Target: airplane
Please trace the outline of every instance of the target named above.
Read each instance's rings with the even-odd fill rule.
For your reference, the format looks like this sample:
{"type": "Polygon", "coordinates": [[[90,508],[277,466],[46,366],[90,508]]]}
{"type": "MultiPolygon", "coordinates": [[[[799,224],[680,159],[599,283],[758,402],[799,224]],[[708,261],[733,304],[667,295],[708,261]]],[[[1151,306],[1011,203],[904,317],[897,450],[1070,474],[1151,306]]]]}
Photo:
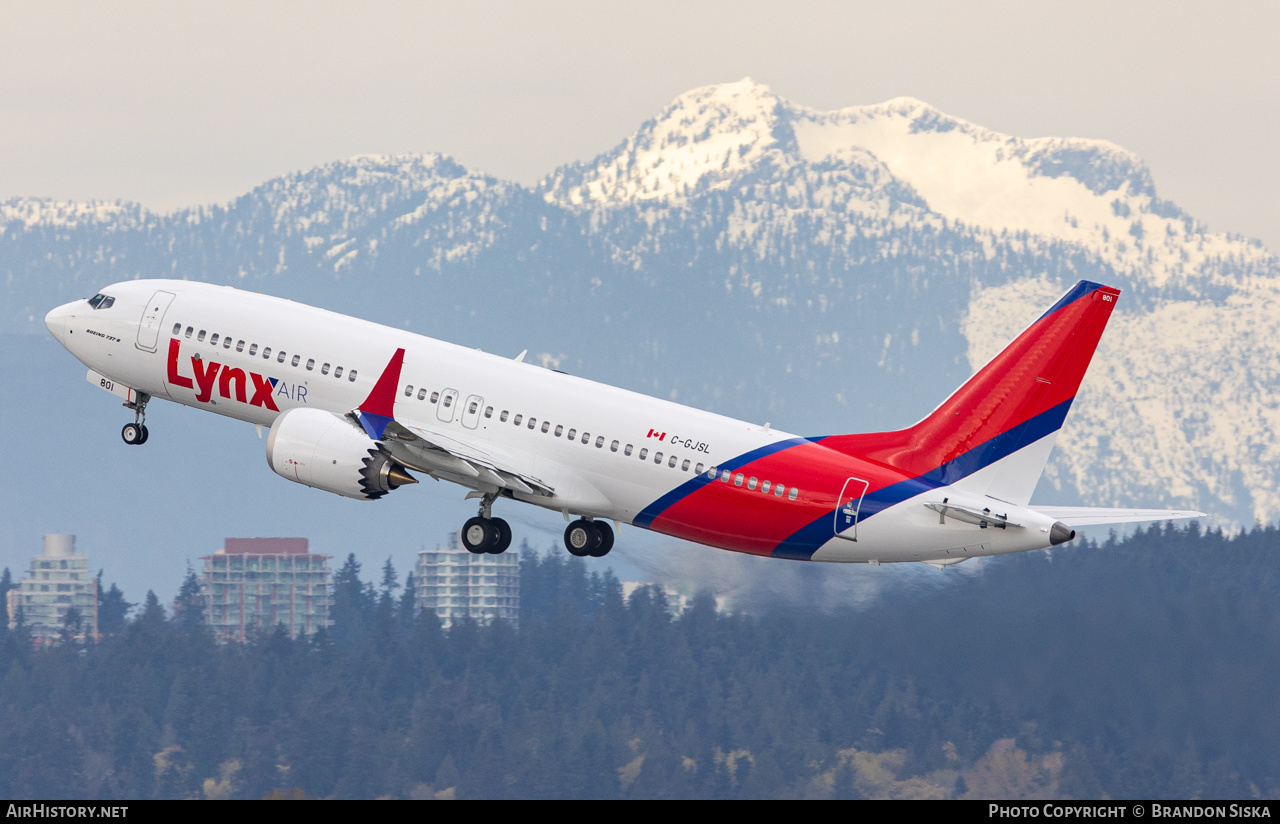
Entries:
{"type": "Polygon", "coordinates": [[[973,558],[1054,547],[1076,538],[1076,526],[1202,517],[1195,511],[1031,506],[1030,498],[1119,296],[1114,287],[1082,280],[923,420],[900,431],[804,437],[576,377],[513,358],[494,355],[279,298],[194,281],[141,279],[112,284],[91,298],[56,307],[44,319],[53,336],[87,367],[87,380],[122,398],[135,419],[121,430],[125,444],[145,445],[147,404],[162,398],[270,428],[265,454],[272,470],[291,481],[354,499],[375,500],[424,476],[459,484],[478,502],[478,514],[463,525],[460,542],[473,553],[502,553],[513,541],[509,522],[493,514],[494,504],[520,501],[563,513],[565,548],[575,556],[605,557],[623,523],[726,550],[796,560],[866,563],[923,562],[942,568],[973,558]]]}

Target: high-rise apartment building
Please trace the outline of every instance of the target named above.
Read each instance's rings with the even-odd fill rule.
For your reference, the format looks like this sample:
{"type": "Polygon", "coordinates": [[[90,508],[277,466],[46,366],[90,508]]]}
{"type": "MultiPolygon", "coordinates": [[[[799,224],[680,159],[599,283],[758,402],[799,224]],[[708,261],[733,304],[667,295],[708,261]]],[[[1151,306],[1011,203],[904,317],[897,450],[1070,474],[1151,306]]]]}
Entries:
{"type": "Polygon", "coordinates": [[[414,579],[416,608],[420,610],[433,610],[446,629],[463,616],[488,624],[497,617],[518,627],[520,586],[518,550],[512,550],[496,555],[471,553],[461,546],[458,533],[453,531],[446,546],[420,551],[414,579]]]}
{"type": "Polygon", "coordinates": [[[50,534],[43,537],[43,554],[32,558],[30,568],[21,582],[7,593],[7,609],[10,629],[16,627],[19,612],[34,641],[47,643],[57,639],[63,630],[67,612],[74,607],[80,616],[77,638],[96,637],[98,633],[98,581],[89,573],[87,556],[75,553],[75,535],[50,534]]]}
{"type": "Polygon", "coordinates": [[[331,578],[328,562],[331,556],[309,553],[307,538],[227,538],[223,549],[202,558],[204,565],[201,593],[204,599],[206,621],[220,641],[244,641],[251,627],[268,632],[283,624],[292,638],[309,635],[329,625],[330,590],[331,578]]]}

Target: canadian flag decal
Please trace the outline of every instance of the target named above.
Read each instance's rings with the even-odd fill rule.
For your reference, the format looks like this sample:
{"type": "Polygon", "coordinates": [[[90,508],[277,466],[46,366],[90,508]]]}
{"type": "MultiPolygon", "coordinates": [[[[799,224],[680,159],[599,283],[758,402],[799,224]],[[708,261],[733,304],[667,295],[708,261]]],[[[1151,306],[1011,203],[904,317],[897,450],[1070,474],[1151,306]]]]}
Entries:
{"type": "Polygon", "coordinates": [[[667,433],[665,431],[661,432],[650,428],[646,437],[649,438],[656,438],[661,441],[664,440],[667,433]]]}

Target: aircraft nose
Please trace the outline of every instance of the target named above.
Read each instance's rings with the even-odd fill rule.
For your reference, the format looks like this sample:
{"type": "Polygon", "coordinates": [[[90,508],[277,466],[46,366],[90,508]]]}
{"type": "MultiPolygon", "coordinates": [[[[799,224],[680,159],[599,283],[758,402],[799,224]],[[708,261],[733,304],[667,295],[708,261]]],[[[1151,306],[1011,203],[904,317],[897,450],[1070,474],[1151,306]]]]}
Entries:
{"type": "Polygon", "coordinates": [[[45,323],[50,332],[59,343],[65,344],[64,337],[65,337],[66,321],[71,304],[65,304],[52,310],[45,316],[45,323]]]}

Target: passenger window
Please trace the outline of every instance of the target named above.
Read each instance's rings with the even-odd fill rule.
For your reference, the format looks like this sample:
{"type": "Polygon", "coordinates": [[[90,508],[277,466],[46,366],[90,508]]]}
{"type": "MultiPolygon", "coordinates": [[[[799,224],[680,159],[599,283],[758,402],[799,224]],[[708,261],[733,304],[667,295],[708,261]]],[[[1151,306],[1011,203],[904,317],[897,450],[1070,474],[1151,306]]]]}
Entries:
{"type": "Polygon", "coordinates": [[[724,470],[720,478],[721,482],[729,482],[731,475],[731,471],[727,470],[724,470]]]}
{"type": "Polygon", "coordinates": [[[570,441],[574,440],[576,436],[576,429],[571,428],[568,432],[567,437],[570,441]]]}
{"type": "Polygon", "coordinates": [[[485,409],[484,413],[484,417],[487,419],[492,418],[493,411],[494,411],[492,406],[490,406],[485,409]]]}
{"type": "Polygon", "coordinates": [[[548,433],[550,428],[549,422],[544,420],[544,421],[541,427],[541,433],[548,433]]]}
{"type": "Polygon", "coordinates": [[[200,330],[197,336],[197,342],[204,342],[206,334],[206,330],[200,330]]]}
{"type": "Polygon", "coordinates": [[[245,345],[245,340],[238,340],[236,344],[236,352],[243,352],[245,345]]]}
{"type": "Polygon", "coordinates": [[[690,461],[687,459],[683,461],[681,467],[681,471],[688,471],[690,467],[690,461]]]}
{"type": "Polygon", "coordinates": [[[786,488],[785,485],[779,484],[775,487],[774,494],[778,497],[782,497],[786,488]]]}
{"type": "Polygon", "coordinates": [[[792,501],[796,500],[798,496],[798,488],[792,486],[788,494],[788,499],[792,501]]]}
{"type": "Polygon", "coordinates": [[[286,358],[286,352],[282,350],[278,354],[277,358],[277,362],[283,364],[286,358]]]}
{"type": "Polygon", "coordinates": [[[444,397],[443,406],[445,409],[450,408],[455,395],[447,395],[444,397]]]}
{"type": "Polygon", "coordinates": [[[250,345],[249,354],[251,356],[256,356],[258,348],[258,345],[255,343],[250,345]]]}
{"type": "Polygon", "coordinates": [[[619,441],[613,440],[610,446],[610,450],[615,453],[619,450],[619,441]]]}
{"type": "Polygon", "coordinates": [[[343,367],[339,366],[334,369],[334,378],[341,378],[343,371],[343,367]]]}
{"type": "Polygon", "coordinates": [[[678,460],[676,455],[671,455],[668,462],[668,468],[674,468],[678,460]]]}
{"type": "Polygon", "coordinates": [[[598,449],[603,447],[604,441],[603,436],[597,436],[595,443],[595,447],[598,449]]]}
{"type": "Polygon", "coordinates": [[[296,368],[300,362],[300,355],[295,354],[291,360],[291,365],[296,368]]]}
{"type": "Polygon", "coordinates": [[[224,349],[230,349],[232,343],[232,339],[228,336],[224,337],[223,346],[224,349]]]}
{"type": "Polygon", "coordinates": [[[647,448],[641,448],[638,454],[638,460],[644,461],[647,457],[648,452],[647,448]]]}
{"type": "Polygon", "coordinates": [[[747,486],[749,490],[756,490],[758,483],[758,479],[755,477],[751,477],[748,481],[747,486]]]}
{"type": "Polygon", "coordinates": [[[269,359],[272,351],[271,347],[264,347],[262,355],[265,359],[269,359]]]}
{"type": "Polygon", "coordinates": [[[413,385],[406,385],[404,389],[404,396],[408,397],[412,396],[413,392],[413,385]]]}
{"type": "Polygon", "coordinates": [[[420,388],[417,394],[417,397],[420,401],[425,399],[427,392],[426,388],[420,388]]]}
{"type": "Polygon", "coordinates": [[[769,494],[771,486],[771,481],[766,480],[761,483],[761,491],[765,494],[769,494]]]}
{"type": "Polygon", "coordinates": [[[182,328],[181,323],[175,323],[172,332],[172,336],[178,336],[180,333],[182,328]]]}
{"type": "Polygon", "coordinates": [[[663,452],[656,452],[654,456],[654,463],[661,465],[663,457],[663,452]]]}
{"type": "MultiPolygon", "coordinates": [[[[322,375],[328,375],[330,368],[330,364],[325,362],[322,366],[321,371],[322,375]]],[[[308,367],[310,369],[310,361],[308,367]]]]}
{"type": "Polygon", "coordinates": [[[185,329],[184,337],[189,339],[193,333],[193,327],[189,326],[185,329]]]}
{"type": "Polygon", "coordinates": [[[513,425],[517,427],[521,425],[522,419],[522,414],[516,414],[513,420],[513,425]]]}
{"type": "Polygon", "coordinates": [[[536,422],[536,418],[530,417],[527,424],[527,428],[531,430],[535,428],[536,422]]]}
{"type": "Polygon", "coordinates": [[[503,410],[500,414],[499,418],[501,422],[506,422],[508,418],[508,410],[503,410]]]}
{"type": "Polygon", "coordinates": [[[740,487],[742,484],[745,477],[743,473],[737,473],[734,478],[734,485],[740,487]]]}
{"type": "Polygon", "coordinates": [[[590,434],[584,431],[581,437],[581,443],[586,444],[590,441],[590,434]]]}
{"type": "Polygon", "coordinates": [[[308,359],[305,367],[307,371],[312,371],[315,363],[314,359],[308,359]]]}
{"type": "Polygon", "coordinates": [[[348,374],[348,380],[353,383],[357,377],[357,371],[353,369],[348,374]]]}
{"type": "Polygon", "coordinates": [[[624,449],[624,455],[630,457],[633,451],[633,444],[627,444],[624,449]]]}
{"type": "Polygon", "coordinates": [[[478,409],[478,402],[474,401],[469,405],[467,414],[471,415],[476,413],[478,409]]]}
{"type": "Polygon", "coordinates": [[[439,391],[432,391],[430,398],[430,403],[435,404],[439,399],[439,391]]]}
{"type": "Polygon", "coordinates": [[[210,338],[210,342],[211,346],[217,346],[220,336],[218,333],[214,333],[210,338]]]}
{"type": "MultiPolygon", "coordinates": [[[[704,470],[704,466],[702,463],[698,463],[695,468],[695,474],[702,475],[704,470]]],[[[712,476],[714,477],[714,472],[712,472],[712,476]]]]}
{"type": "Polygon", "coordinates": [[[555,429],[554,436],[558,438],[562,436],[564,429],[563,425],[557,425],[555,429]]]}

